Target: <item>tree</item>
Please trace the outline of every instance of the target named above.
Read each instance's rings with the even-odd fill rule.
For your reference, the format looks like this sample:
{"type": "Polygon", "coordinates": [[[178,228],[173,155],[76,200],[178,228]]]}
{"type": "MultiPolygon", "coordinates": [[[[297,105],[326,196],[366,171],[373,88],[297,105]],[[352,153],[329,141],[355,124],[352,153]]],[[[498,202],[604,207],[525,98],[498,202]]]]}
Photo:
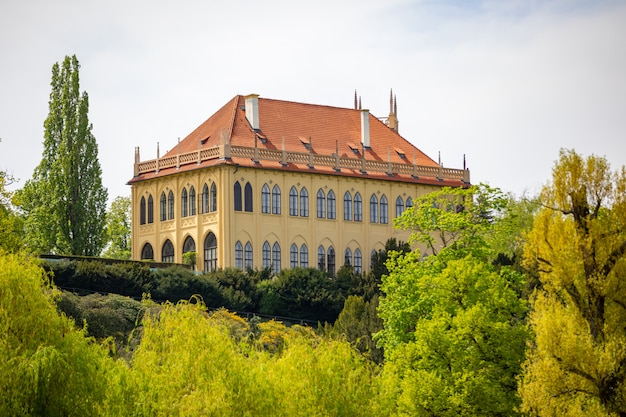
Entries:
{"type": "Polygon", "coordinates": [[[131,259],[131,238],[130,221],[131,201],[129,197],[118,196],[112,201],[110,210],[106,213],[106,234],[108,246],[102,256],[119,259],[131,259]]]}
{"type": "Polygon", "coordinates": [[[419,249],[405,254],[392,253],[387,265],[390,274],[383,276],[381,289],[384,295],[380,301],[379,313],[385,327],[376,335],[385,350],[386,370],[398,379],[392,384],[399,388],[398,404],[400,411],[406,415],[443,416],[474,415],[514,415],[519,402],[516,389],[527,337],[524,321],[526,305],[519,295],[523,282],[521,274],[506,266],[497,267],[493,262],[498,251],[491,243],[494,236],[509,228],[504,220],[507,200],[500,191],[483,185],[462,189],[446,188],[424,197],[402,215],[397,224],[414,230],[411,241],[421,243],[427,252],[426,257],[419,249]]]}
{"type": "Polygon", "coordinates": [[[541,195],[542,208],[536,219],[525,250],[525,263],[538,270],[542,286],[533,300],[530,321],[536,340],[530,347],[520,386],[520,394],[523,400],[523,411],[533,415],[626,415],[626,278],[626,168],[613,172],[605,158],[592,155],[586,159],[572,150],[562,150],[553,170],[552,181],[543,188],[541,195]]]}
{"type": "Polygon", "coordinates": [[[55,63],[52,69],[52,77],[48,116],[44,123],[44,147],[40,164],[36,167],[33,176],[19,193],[17,199],[24,213],[29,246],[35,251],[98,256],[105,244],[105,220],[107,192],[102,183],[97,144],[88,119],[89,102],[87,92],[79,92],[79,64],[76,56],[66,56],[62,64],[55,63]]]}
{"type": "Polygon", "coordinates": [[[11,184],[14,180],[12,176],[4,171],[0,171],[0,248],[11,252],[15,252],[22,248],[24,235],[23,223],[20,217],[15,213],[12,202],[12,193],[6,189],[6,186],[11,184]]]}

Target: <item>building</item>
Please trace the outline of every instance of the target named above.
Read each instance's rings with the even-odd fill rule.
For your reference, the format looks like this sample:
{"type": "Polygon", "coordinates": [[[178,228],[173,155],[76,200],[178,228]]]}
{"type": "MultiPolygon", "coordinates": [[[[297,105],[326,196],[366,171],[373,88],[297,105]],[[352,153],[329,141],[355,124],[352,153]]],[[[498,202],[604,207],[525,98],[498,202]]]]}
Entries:
{"type": "Polygon", "coordinates": [[[165,154],[153,160],[140,161],[139,148],[135,150],[134,177],[129,181],[132,191],[132,259],[153,259],[157,261],[182,263],[185,252],[196,252],[197,269],[208,271],[218,268],[235,267],[244,269],[270,267],[277,272],[282,268],[299,267],[318,267],[333,273],[346,262],[358,272],[369,270],[372,252],[382,249],[390,236],[405,242],[410,234],[393,228],[393,219],[411,206],[413,199],[444,186],[464,186],[470,183],[469,170],[444,168],[398,134],[397,104],[394,96],[390,96],[390,115],[381,121],[357,104],[356,93],[354,108],[342,108],[261,98],[253,94],[246,96],[236,96],[165,154]]]}

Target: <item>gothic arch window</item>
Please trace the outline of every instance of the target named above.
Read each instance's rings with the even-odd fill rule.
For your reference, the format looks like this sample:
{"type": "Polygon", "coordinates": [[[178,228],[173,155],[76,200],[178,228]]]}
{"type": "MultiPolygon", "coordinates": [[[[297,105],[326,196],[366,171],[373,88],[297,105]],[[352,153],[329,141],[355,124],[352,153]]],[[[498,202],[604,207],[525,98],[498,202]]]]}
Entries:
{"type": "Polygon", "coordinates": [[[253,198],[252,187],[248,181],[245,186],[244,193],[245,201],[245,205],[244,210],[247,212],[252,212],[253,210],[253,198]]]}
{"type": "Polygon", "coordinates": [[[383,224],[388,224],[389,219],[388,214],[388,201],[385,195],[383,195],[380,200],[380,223],[383,224]]]}
{"type": "Polygon", "coordinates": [[[335,251],[334,249],[331,245],[328,249],[327,256],[327,263],[328,273],[332,276],[336,275],[335,274],[335,267],[336,263],[335,256],[335,251]]]}
{"type": "Polygon", "coordinates": [[[173,263],[174,261],[174,248],[172,242],[168,239],[167,239],[164,244],[162,248],[162,262],[173,263]]]}
{"type": "Polygon", "coordinates": [[[167,218],[166,208],[167,206],[165,193],[163,191],[160,198],[160,220],[164,222],[167,218]]]}
{"type": "Polygon", "coordinates": [[[406,209],[412,208],[413,206],[413,201],[411,197],[407,197],[406,204],[406,209]]]}
{"type": "Polygon", "coordinates": [[[290,268],[294,268],[298,267],[298,249],[297,244],[293,243],[290,248],[290,268]]]}
{"type": "Polygon", "coordinates": [[[398,196],[396,200],[396,217],[400,217],[403,214],[404,210],[404,204],[403,200],[401,196],[398,196]]]}
{"type": "Polygon", "coordinates": [[[336,200],[334,192],[331,189],[328,193],[327,200],[328,204],[327,217],[329,219],[335,219],[336,217],[336,200]]]}
{"type": "Polygon", "coordinates": [[[275,184],[272,189],[272,213],[275,214],[281,214],[281,193],[280,189],[277,184],[275,184]]]}
{"type": "Polygon", "coordinates": [[[187,236],[184,241],[183,246],[183,254],[189,252],[194,252],[196,251],[196,247],[194,239],[190,236],[187,236]]]}
{"type": "Polygon", "coordinates": [[[253,267],[253,251],[252,246],[250,242],[247,242],[244,249],[244,262],[246,270],[254,268],[253,267]]]}
{"type": "Polygon", "coordinates": [[[298,194],[297,189],[293,186],[292,186],[289,192],[289,215],[292,216],[298,216],[298,194]]]}
{"type": "Polygon", "coordinates": [[[302,244],[300,248],[300,267],[304,268],[308,268],[309,267],[308,258],[308,248],[306,244],[302,244]]]}
{"type": "Polygon", "coordinates": [[[242,211],[242,190],[239,181],[236,181],[234,185],[234,210],[237,211],[242,211]]]}
{"type": "Polygon", "coordinates": [[[174,219],[174,194],[172,190],[170,190],[168,194],[168,199],[167,203],[168,209],[168,220],[170,220],[174,219]]]}
{"type": "Polygon", "coordinates": [[[266,268],[270,268],[271,266],[271,249],[269,243],[265,241],[262,248],[262,265],[264,269],[266,268]]]}
{"type": "Polygon", "coordinates": [[[181,217],[187,217],[188,215],[188,193],[186,188],[183,188],[181,195],[181,217]]]}
{"type": "Polygon", "coordinates": [[[372,194],[371,198],[370,199],[370,222],[373,223],[378,223],[378,199],[375,194],[372,194]]]}
{"type": "Polygon", "coordinates": [[[262,209],[262,213],[270,213],[270,207],[271,203],[270,198],[270,190],[268,185],[264,184],[262,187],[262,194],[261,199],[262,209]]]}
{"type": "Polygon", "coordinates": [[[150,243],[146,243],[143,247],[141,253],[141,259],[144,260],[154,260],[154,253],[152,245],[150,243]]]}
{"type": "Polygon", "coordinates": [[[243,271],[243,260],[244,258],[243,247],[240,241],[237,241],[235,245],[235,268],[242,269],[243,271]]]}
{"type": "Polygon", "coordinates": [[[350,249],[351,248],[346,248],[344,255],[344,265],[349,266],[353,265],[352,264],[352,253],[350,249]]]}
{"type": "Polygon", "coordinates": [[[326,199],[324,191],[320,188],[317,193],[317,218],[325,218],[326,199]]]}
{"type": "Polygon", "coordinates": [[[195,216],[196,214],[196,195],[194,186],[190,186],[189,197],[189,215],[191,216],[195,216]]]}
{"type": "Polygon", "coordinates": [[[362,256],[361,252],[359,248],[356,248],[354,252],[354,272],[358,274],[362,273],[362,256]]]}
{"type": "Polygon", "coordinates": [[[324,247],[320,245],[318,248],[318,269],[322,271],[326,271],[326,260],[325,251],[324,247]]]}
{"type": "Polygon", "coordinates": [[[357,221],[361,222],[362,220],[362,199],[360,193],[356,192],[354,199],[354,221],[357,221]]]}
{"type": "Polygon", "coordinates": [[[375,263],[377,258],[377,251],[374,249],[373,249],[370,254],[370,270],[373,269],[375,263]]]}
{"type": "Polygon", "coordinates": [[[139,211],[140,217],[140,225],[142,225],[146,223],[146,201],[145,197],[142,196],[140,202],[140,207],[139,211]]]}
{"type": "Polygon", "coordinates": [[[353,217],[352,214],[352,197],[351,193],[347,191],[344,195],[344,220],[351,221],[353,217]]]}
{"type": "Polygon", "coordinates": [[[148,198],[147,215],[147,220],[148,224],[150,224],[154,223],[154,204],[152,195],[150,194],[148,198]]]}
{"type": "Polygon", "coordinates": [[[307,189],[303,187],[300,192],[300,216],[304,217],[308,217],[309,215],[309,197],[307,189]]]}
{"type": "Polygon", "coordinates": [[[209,197],[210,211],[213,212],[217,211],[217,188],[215,182],[211,184],[209,197]]]}
{"type": "Polygon", "coordinates": [[[280,245],[276,242],[275,242],[272,249],[272,258],[273,270],[274,274],[278,275],[280,273],[281,267],[281,250],[280,245]]]}
{"type": "Polygon", "coordinates": [[[209,232],[204,241],[204,271],[206,272],[215,271],[217,268],[217,240],[215,235],[213,232],[209,232]]]}

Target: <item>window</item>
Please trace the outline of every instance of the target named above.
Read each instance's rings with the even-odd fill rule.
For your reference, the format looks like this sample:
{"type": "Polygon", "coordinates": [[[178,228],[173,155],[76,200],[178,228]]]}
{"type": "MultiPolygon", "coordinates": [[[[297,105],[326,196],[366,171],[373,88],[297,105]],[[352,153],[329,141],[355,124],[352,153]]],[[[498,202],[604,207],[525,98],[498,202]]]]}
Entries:
{"type": "Polygon", "coordinates": [[[195,189],[192,185],[190,188],[189,195],[189,212],[190,216],[195,216],[196,214],[196,196],[195,189]]]}
{"type": "Polygon", "coordinates": [[[151,194],[150,194],[148,198],[148,202],[147,219],[148,224],[150,224],[154,223],[154,209],[153,198],[151,194]]]}
{"type": "Polygon", "coordinates": [[[162,250],[162,262],[174,263],[174,248],[172,243],[168,238],[164,244],[162,250]]]}
{"type": "Polygon", "coordinates": [[[140,208],[139,212],[140,216],[140,225],[142,225],[146,223],[146,202],[145,197],[142,196],[140,202],[140,208]]]}
{"type": "Polygon", "coordinates": [[[300,192],[300,216],[304,217],[308,217],[309,215],[309,199],[308,192],[306,188],[302,188],[300,192]]]}
{"type": "Polygon", "coordinates": [[[204,271],[206,272],[215,271],[217,268],[217,240],[215,235],[213,232],[209,232],[205,239],[204,244],[204,271]]]}
{"type": "Polygon", "coordinates": [[[262,265],[264,269],[266,268],[270,268],[271,266],[271,252],[269,242],[265,241],[262,248],[262,265]]]}
{"type": "Polygon", "coordinates": [[[298,248],[296,244],[295,243],[291,245],[290,250],[290,268],[294,268],[298,267],[298,248]]]}
{"type": "Polygon", "coordinates": [[[165,221],[167,219],[166,210],[166,197],[164,192],[162,192],[160,199],[160,219],[161,221],[165,221]]]}
{"type": "Polygon", "coordinates": [[[150,243],[146,243],[143,247],[141,253],[141,259],[144,260],[153,260],[154,258],[153,249],[151,244],[150,243]]]}
{"type": "Polygon", "coordinates": [[[396,217],[400,217],[403,213],[404,209],[404,203],[402,197],[398,196],[396,200],[396,217]]]}
{"type": "Polygon", "coordinates": [[[309,264],[308,263],[308,249],[306,245],[307,244],[302,244],[300,248],[300,267],[304,268],[308,268],[309,264]]]}
{"type": "Polygon", "coordinates": [[[234,185],[234,210],[237,211],[242,211],[242,192],[240,183],[237,180],[234,185]]]}
{"type": "Polygon", "coordinates": [[[188,213],[188,196],[187,189],[183,187],[183,190],[181,194],[181,217],[187,217],[188,213]]]}
{"type": "Polygon", "coordinates": [[[273,270],[274,274],[278,275],[280,273],[281,267],[281,252],[280,245],[276,242],[275,242],[272,249],[272,256],[273,270]]]}
{"type": "Polygon", "coordinates": [[[406,204],[406,209],[412,208],[413,206],[413,199],[412,201],[411,197],[407,197],[406,204]]]}
{"type": "Polygon", "coordinates": [[[352,197],[349,191],[344,194],[344,220],[351,221],[353,217],[352,216],[352,197]]]}
{"type": "Polygon", "coordinates": [[[370,222],[373,223],[377,223],[378,221],[378,200],[375,194],[372,194],[372,195],[370,199],[370,222]]]}
{"type": "Polygon", "coordinates": [[[336,217],[336,200],[334,192],[331,189],[328,193],[327,201],[328,203],[327,218],[330,219],[335,219],[336,217]]]}
{"type": "Polygon", "coordinates": [[[244,193],[245,199],[245,206],[244,208],[246,212],[252,212],[253,210],[253,199],[252,188],[249,182],[245,185],[244,193]]]}
{"type": "Polygon", "coordinates": [[[167,200],[168,206],[168,220],[170,220],[174,219],[174,194],[172,190],[170,190],[168,194],[168,202],[167,200]]]}
{"type": "Polygon", "coordinates": [[[328,273],[332,276],[336,275],[335,274],[335,253],[334,249],[331,245],[328,250],[327,257],[327,263],[328,273]]]}
{"type": "Polygon", "coordinates": [[[320,218],[325,218],[325,208],[326,202],[325,195],[322,189],[319,189],[317,193],[317,217],[320,218]]]}
{"type": "Polygon", "coordinates": [[[346,248],[344,255],[344,265],[349,266],[353,265],[352,264],[352,253],[350,249],[351,248],[346,248]]]}
{"type": "Polygon", "coordinates": [[[212,183],[210,190],[209,200],[210,206],[210,211],[213,212],[217,211],[217,193],[216,184],[212,183]]]}
{"type": "Polygon", "coordinates": [[[361,222],[362,220],[362,199],[359,192],[358,194],[358,191],[355,195],[354,200],[354,221],[358,221],[361,222]]]}
{"type": "Polygon", "coordinates": [[[326,263],[325,249],[320,245],[318,249],[318,269],[322,271],[325,271],[326,263]]]}
{"type": "Polygon", "coordinates": [[[243,247],[240,241],[237,241],[235,245],[235,268],[242,269],[243,269],[243,247]]]}
{"type": "Polygon", "coordinates": [[[375,264],[378,257],[378,254],[376,250],[372,250],[370,256],[370,269],[373,269],[375,264]]]}
{"type": "Polygon", "coordinates": [[[362,273],[362,255],[360,249],[356,248],[354,252],[354,272],[359,274],[362,273]]]}
{"type": "Polygon", "coordinates": [[[279,187],[275,184],[272,190],[272,213],[275,214],[281,214],[281,192],[279,187]]]}
{"type": "Polygon", "coordinates": [[[385,195],[383,195],[380,200],[380,223],[383,224],[388,224],[388,201],[385,195]]]}
{"type": "MultiPolygon", "coordinates": [[[[208,185],[205,183],[203,187],[202,193],[202,197],[201,212],[204,214],[209,212],[209,192],[208,185]]],[[[236,194],[237,196],[236,191],[237,184],[235,184],[235,196],[236,194]]]]}
{"type": "Polygon", "coordinates": [[[187,236],[183,244],[183,253],[191,252],[195,252],[196,250],[195,242],[193,238],[191,236],[187,236]]]}
{"type": "Polygon", "coordinates": [[[298,214],[298,194],[296,188],[292,186],[289,193],[289,215],[292,216],[297,216],[298,214]]]}
{"type": "Polygon", "coordinates": [[[247,242],[245,246],[244,253],[244,261],[246,270],[254,268],[253,267],[253,251],[252,246],[250,242],[247,242]]]}
{"type": "Polygon", "coordinates": [[[262,213],[270,213],[270,192],[269,188],[267,184],[264,184],[262,188],[262,201],[261,199],[262,205],[262,213]]]}

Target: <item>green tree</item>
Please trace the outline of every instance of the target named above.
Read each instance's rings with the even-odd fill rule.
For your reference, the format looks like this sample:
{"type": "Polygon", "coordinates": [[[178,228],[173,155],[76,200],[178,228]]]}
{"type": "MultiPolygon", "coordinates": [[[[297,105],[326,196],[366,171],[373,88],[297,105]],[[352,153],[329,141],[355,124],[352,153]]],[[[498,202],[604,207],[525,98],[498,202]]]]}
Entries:
{"type": "Polygon", "coordinates": [[[120,259],[131,259],[131,199],[128,197],[117,196],[113,201],[109,210],[106,215],[106,234],[108,246],[102,255],[105,257],[120,259]]]}
{"type": "Polygon", "coordinates": [[[99,255],[105,244],[105,225],[107,192],[102,183],[97,144],[88,117],[89,102],[87,92],[79,92],[79,64],[76,56],[66,56],[61,65],[57,63],[53,65],[48,117],[44,123],[44,147],[41,161],[30,180],[16,198],[24,212],[28,246],[37,251],[81,255],[99,255]]]}
{"type": "Polygon", "coordinates": [[[6,186],[10,185],[14,180],[12,176],[8,174],[4,171],[0,171],[0,249],[12,252],[18,251],[23,245],[24,234],[23,221],[16,213],[11,200],[13,193],[6,189],[6,186]]]}
{"type": "Polygon", "coordinates": [[[626,416],[626,284],[626,168],[614,172],[605,158],[594,156],[584,158],[572,150],[562,150],[553,170],[552,181],[545,186],[541,194],[542,209],[535,220],[533,229],[528,238],[525,254],[527,264],[538,271],[542,286],[533,299],[530,322],[536,338],[528,354],[520,387],[524,411],[532,415],[586,415],[603,416],[626,416]]]}
{"type": "Polygon", "coordinates": [[[428,255],[424,256],[420,250],[403,254],[393,253],[388,263],[389,274],[383,277],[379,314],[383,321],[384,329],[376,335],[385,350],[386,370],[398,379],[392,384],[398,388],[398,410],[407,415],[441,416],[514,415],[518,403],[516,378],[521,369],[527,335],[524,323],[526,303],[518,297],[523,281],[521,274],[508,267],[496,267],[493,262],[499,250],[491,245],[493,237],[510,227],[502,223],[508,200],[500,191],[486,186],[474,186],[467,189],[443,189],[421,199],[396,222],[415,231],[410,241],[421,243],[428,255]]]}

